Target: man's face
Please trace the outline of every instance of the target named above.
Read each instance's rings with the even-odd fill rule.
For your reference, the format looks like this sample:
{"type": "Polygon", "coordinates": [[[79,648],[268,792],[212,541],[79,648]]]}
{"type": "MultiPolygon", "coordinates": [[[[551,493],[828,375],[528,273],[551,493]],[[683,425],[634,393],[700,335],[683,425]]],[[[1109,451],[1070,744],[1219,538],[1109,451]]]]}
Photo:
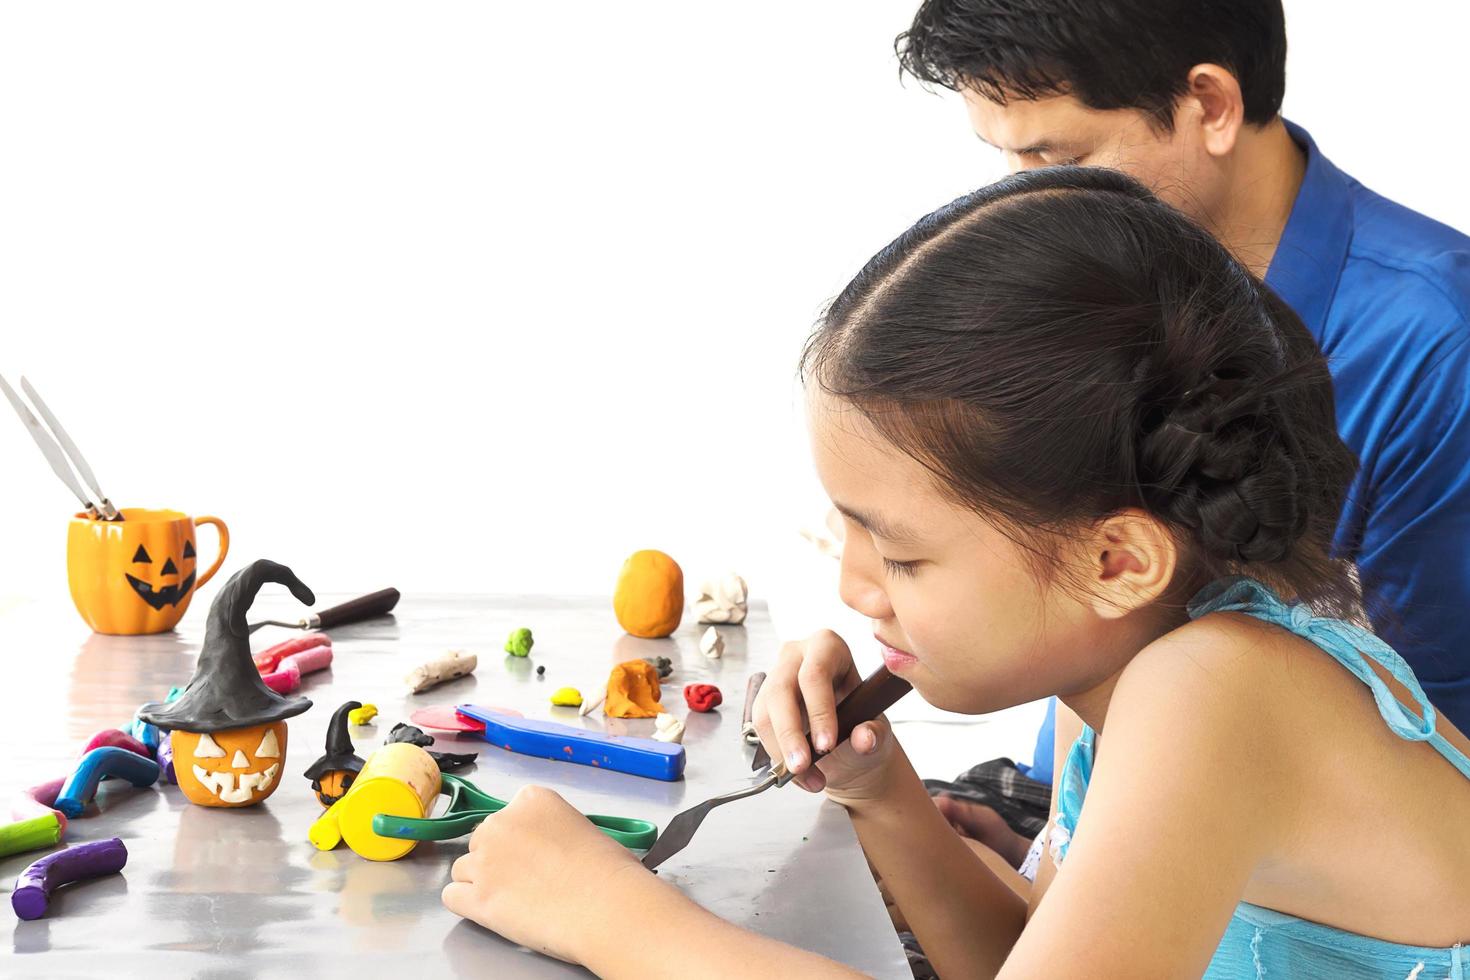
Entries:
{"type": "Polygon", "coordinates": [[[969,89],[962,90],[972,128],[981,139],[1002,152],[1010,172],[1070,163],[1113,168],[1133,176],[1167,202],[1200,221],[1207,222],[1224,193],[1224,178],[1219,165],[1200,145],[1196,129],[1191,124],[1199,112],[1185,99],[1175,113],[1175,125],[1171,133],[1160,132],[1145,113],[1135,110],[1099,110],[1088,108],[1073,96],[1063,95],[1034,100],[1012,99],[1002,106],[969,89]]]}

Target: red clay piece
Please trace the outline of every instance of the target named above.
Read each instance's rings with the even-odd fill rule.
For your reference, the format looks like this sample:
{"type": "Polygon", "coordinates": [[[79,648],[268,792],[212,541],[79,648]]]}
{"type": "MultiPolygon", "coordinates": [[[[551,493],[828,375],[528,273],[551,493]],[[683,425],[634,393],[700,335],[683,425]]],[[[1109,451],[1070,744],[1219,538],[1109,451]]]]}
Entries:
{"type": "Polygon", "coordinates": [[[684,689],[684,697],[690,709],[697,712],[708,712],[721,704],[723,700],[722,695],[717,686],[708,684],[689,684],[684,689]]]}

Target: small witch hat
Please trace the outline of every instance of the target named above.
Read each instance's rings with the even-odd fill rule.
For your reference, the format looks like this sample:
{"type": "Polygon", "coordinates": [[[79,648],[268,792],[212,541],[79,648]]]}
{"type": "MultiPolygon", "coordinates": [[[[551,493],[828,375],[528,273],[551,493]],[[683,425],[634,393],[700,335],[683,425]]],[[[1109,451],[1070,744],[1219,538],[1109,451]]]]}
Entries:
{"type": "Polygon", "coordinates": [[[252,659],[246,614],[260,588],[269,581],[286,585],[296,599],[309,606],[315,603],[314,593],[285,566],[262,558],[236,573],[220,590],[209,610],[205,638],[192,680],[181,697],[171,702],[145,704],[138,710],[138,718],[165,731],[178,730],[199,733],[210,733],[278,722],[306,711],[313,703],[305,697],[283,698],[265,685],[252,659]]]}
{"type": "Polygon", "coordinates": [[[349,712],[363,706],[359,701],[347,701],[334,712],[328,728],[324,755],[315,761],[302,776],[315,782],[331,772],[341,770],[359,772],[365,763],[355,752],[348,729],[349,712]]]}

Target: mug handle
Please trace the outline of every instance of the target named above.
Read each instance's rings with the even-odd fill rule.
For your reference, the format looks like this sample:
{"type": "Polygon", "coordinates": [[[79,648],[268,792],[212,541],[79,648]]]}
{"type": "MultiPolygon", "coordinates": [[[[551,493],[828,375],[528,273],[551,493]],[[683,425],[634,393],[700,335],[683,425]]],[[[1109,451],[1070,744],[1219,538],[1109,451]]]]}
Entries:
{"type": "Polygon", "coordinates": [[[197,579],[195,586],[196,590],[206,584],[220,568],[227,556],[229,545],[229,534],[227,526],[221,519],[211,516],[194,517],[193,522],[196,527],[203,524],[210,524],[216,527],[219,540],[219,552],[217,558],[204,574],[197,579]]]}

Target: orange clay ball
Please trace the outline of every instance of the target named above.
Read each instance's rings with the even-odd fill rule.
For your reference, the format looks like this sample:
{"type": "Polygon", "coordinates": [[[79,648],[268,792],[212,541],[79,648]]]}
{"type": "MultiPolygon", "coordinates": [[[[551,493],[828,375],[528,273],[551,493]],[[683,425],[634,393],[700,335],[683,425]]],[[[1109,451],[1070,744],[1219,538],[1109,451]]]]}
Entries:
{"type": "Polygon", "coordinates": [[[629,557],[622,567],[614,594],[614,610],[619,624],[631,635],[646,638],[665,637],[674,632],[681,620],[684,604],[683,574],[681,568],[668,554],[655,550],[641,550],[629,557]]]}

